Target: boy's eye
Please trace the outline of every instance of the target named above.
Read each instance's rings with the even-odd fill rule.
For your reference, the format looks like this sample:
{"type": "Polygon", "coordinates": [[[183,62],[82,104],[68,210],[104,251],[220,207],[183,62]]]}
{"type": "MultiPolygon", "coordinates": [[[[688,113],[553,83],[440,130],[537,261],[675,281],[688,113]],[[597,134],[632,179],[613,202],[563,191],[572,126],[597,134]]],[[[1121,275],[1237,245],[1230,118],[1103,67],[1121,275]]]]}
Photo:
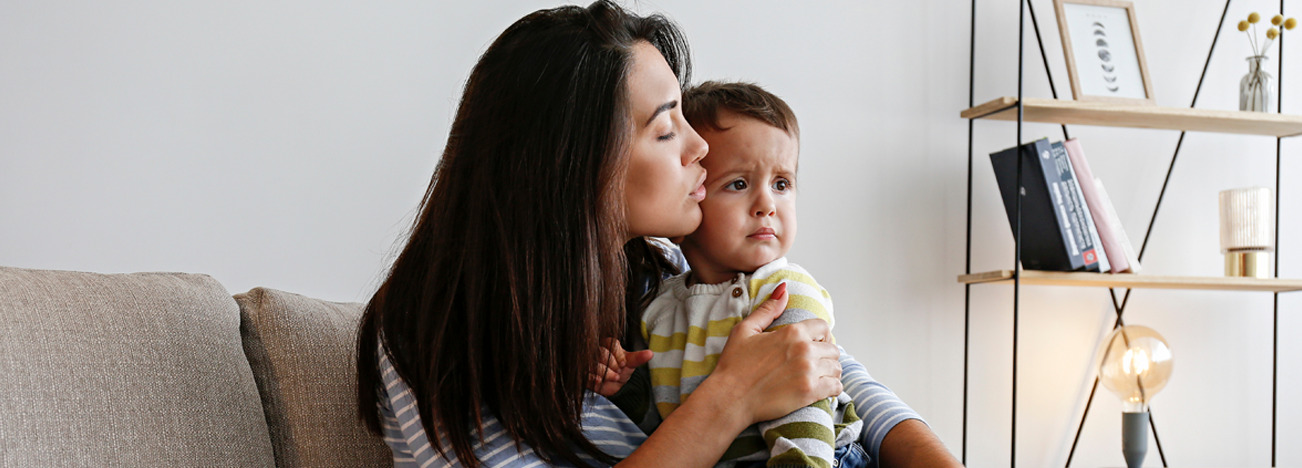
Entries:
{"type": "Polygon", "coordinates": [[[672,132],[670,132],[670,133],[656,137],[658,141],[669,141],[676,137],[676,133],[672,132]]]}
{"type": "Polygon", "coordinates": [[[773,187],[775,190],[782,191],[790,190],[792,184],[786,179],[778,179],[773,183],[773,187]]]}
{"type": "Polygon", "coordinates": [[[739,179],[732,182],[725,187],[732,190],[743,190],[747,188],[747,183],[743,180],[739,179]]]}

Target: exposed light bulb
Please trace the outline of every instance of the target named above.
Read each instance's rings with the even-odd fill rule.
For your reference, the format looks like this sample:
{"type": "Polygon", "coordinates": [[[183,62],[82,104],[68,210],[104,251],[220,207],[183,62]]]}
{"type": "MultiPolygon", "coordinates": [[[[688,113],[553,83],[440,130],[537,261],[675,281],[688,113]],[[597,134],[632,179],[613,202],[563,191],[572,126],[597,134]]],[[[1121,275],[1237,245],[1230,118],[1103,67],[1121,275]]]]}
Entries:
{"type": "Polygon", "coordinates": [[[1173,368],[1172,354],[1168,345],[1160,334],[1148,327],[1131,325],[1116,329],[1105,339],[1100,355],[1099,373],[1101,382],[1121,400],[1123,408],[1123,453],[1130,468],[1140,467],[1147,450],[1148,410],[1151,399],[1165,387],[1173,368]]]}
{"type": "Polygon", "coordinates": [[[1104,342],[1100,367],[1100,378],[1104,386],[1120,398],[1125,412],[1145,412],[1154,395],[1164,388],[1172,372],[1173,364],[1170,348],[1160,334],[1150,328],[1131,325],[1114,330],[1104,342]]]}

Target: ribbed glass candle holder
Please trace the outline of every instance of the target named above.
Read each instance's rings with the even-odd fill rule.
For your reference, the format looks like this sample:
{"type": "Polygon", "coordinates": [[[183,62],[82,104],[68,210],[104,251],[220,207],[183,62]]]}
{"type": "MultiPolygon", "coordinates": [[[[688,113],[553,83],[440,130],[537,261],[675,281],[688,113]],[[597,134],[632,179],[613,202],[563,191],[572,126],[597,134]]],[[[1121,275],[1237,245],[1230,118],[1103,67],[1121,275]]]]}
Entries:
{"type": "Polygon", "coordinates": [[[1272,190],[1265,187],[1247,188],[1226,190],[1219,193],[1220,219],[1221,234],[1220,239],[1222,253],[1226,254],[1226,275],[1233,276],[1269,277],[1269,253],[1274,251],[1274,211],[1272,190]]]}

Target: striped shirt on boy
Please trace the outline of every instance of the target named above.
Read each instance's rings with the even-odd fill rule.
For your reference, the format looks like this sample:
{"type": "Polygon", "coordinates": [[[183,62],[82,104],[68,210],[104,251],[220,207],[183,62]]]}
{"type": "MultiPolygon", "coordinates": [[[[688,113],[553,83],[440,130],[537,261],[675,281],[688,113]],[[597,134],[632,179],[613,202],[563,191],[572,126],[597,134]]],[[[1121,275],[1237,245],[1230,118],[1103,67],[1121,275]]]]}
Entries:
{"type": "MultiPolygon", "coordinates": [[[[833,324],[832,302],[829,294],[804,269],[782,258],[761,267],[752,274],[739,273],[728,283],[686,285],[690,272],[662,281],[659,295],[652,301],[643,315],[642,333],[654,355],[649,364],[654,402],[661,416],[666,417],[679,406],[714,369],[733,327],[769,298],[779,284],[786,283],[789,298],[786,311],[771,325],[770,330],[816,317],[833,324]]],[[[742,433],[724,454],[723,461],[767,460],[768,466],[804,466],[830,468],[836,448],[850,444],[859,437],[863,423],[856,414],[850,395],[842,393],[839,397],[822,400],[777,419],[760,423],[742,433]]]]}

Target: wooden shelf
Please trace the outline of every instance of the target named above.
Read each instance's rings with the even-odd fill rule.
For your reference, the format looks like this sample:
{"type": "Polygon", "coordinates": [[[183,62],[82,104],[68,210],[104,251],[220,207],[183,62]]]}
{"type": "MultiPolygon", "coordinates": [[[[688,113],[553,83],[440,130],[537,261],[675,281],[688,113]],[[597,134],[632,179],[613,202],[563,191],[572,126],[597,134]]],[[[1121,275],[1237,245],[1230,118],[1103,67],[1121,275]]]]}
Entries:
{"type": "MultiPolygon", "coordinates": [[[[1043,285],[1089,287],[1171,289],[1218,290],[1284,292],[1302,290],[1302,280],[1292,279],[1268,279],[1233,277],[1210,277],[1164,276],[1137,274],[1105,274],[1086,272],[1062,272],[1022,270],[1021,284],[1032,285],[1043,285]]],[[[1013,274],[1012,270],[997,270],[958,276],[958,282],[968,284],[1003,282],[1011,282],[1013,274]]]]}
{"type": "MultiPolygon", "coordinates": [[[[1122,127],[1130,127],[1207,132],[1264,135],[1283,137],[1302,135],[1302,116],[1287,114],[1165,107],[1142,105],[1048,99],[1026,98],[1023,107],[1023,120],[1027,122],[1122,127]]],[[[962,117],[968,119],[990,119],[1016,121],[1016,97],[1002,97],[960,112],[962,117]]]]}

